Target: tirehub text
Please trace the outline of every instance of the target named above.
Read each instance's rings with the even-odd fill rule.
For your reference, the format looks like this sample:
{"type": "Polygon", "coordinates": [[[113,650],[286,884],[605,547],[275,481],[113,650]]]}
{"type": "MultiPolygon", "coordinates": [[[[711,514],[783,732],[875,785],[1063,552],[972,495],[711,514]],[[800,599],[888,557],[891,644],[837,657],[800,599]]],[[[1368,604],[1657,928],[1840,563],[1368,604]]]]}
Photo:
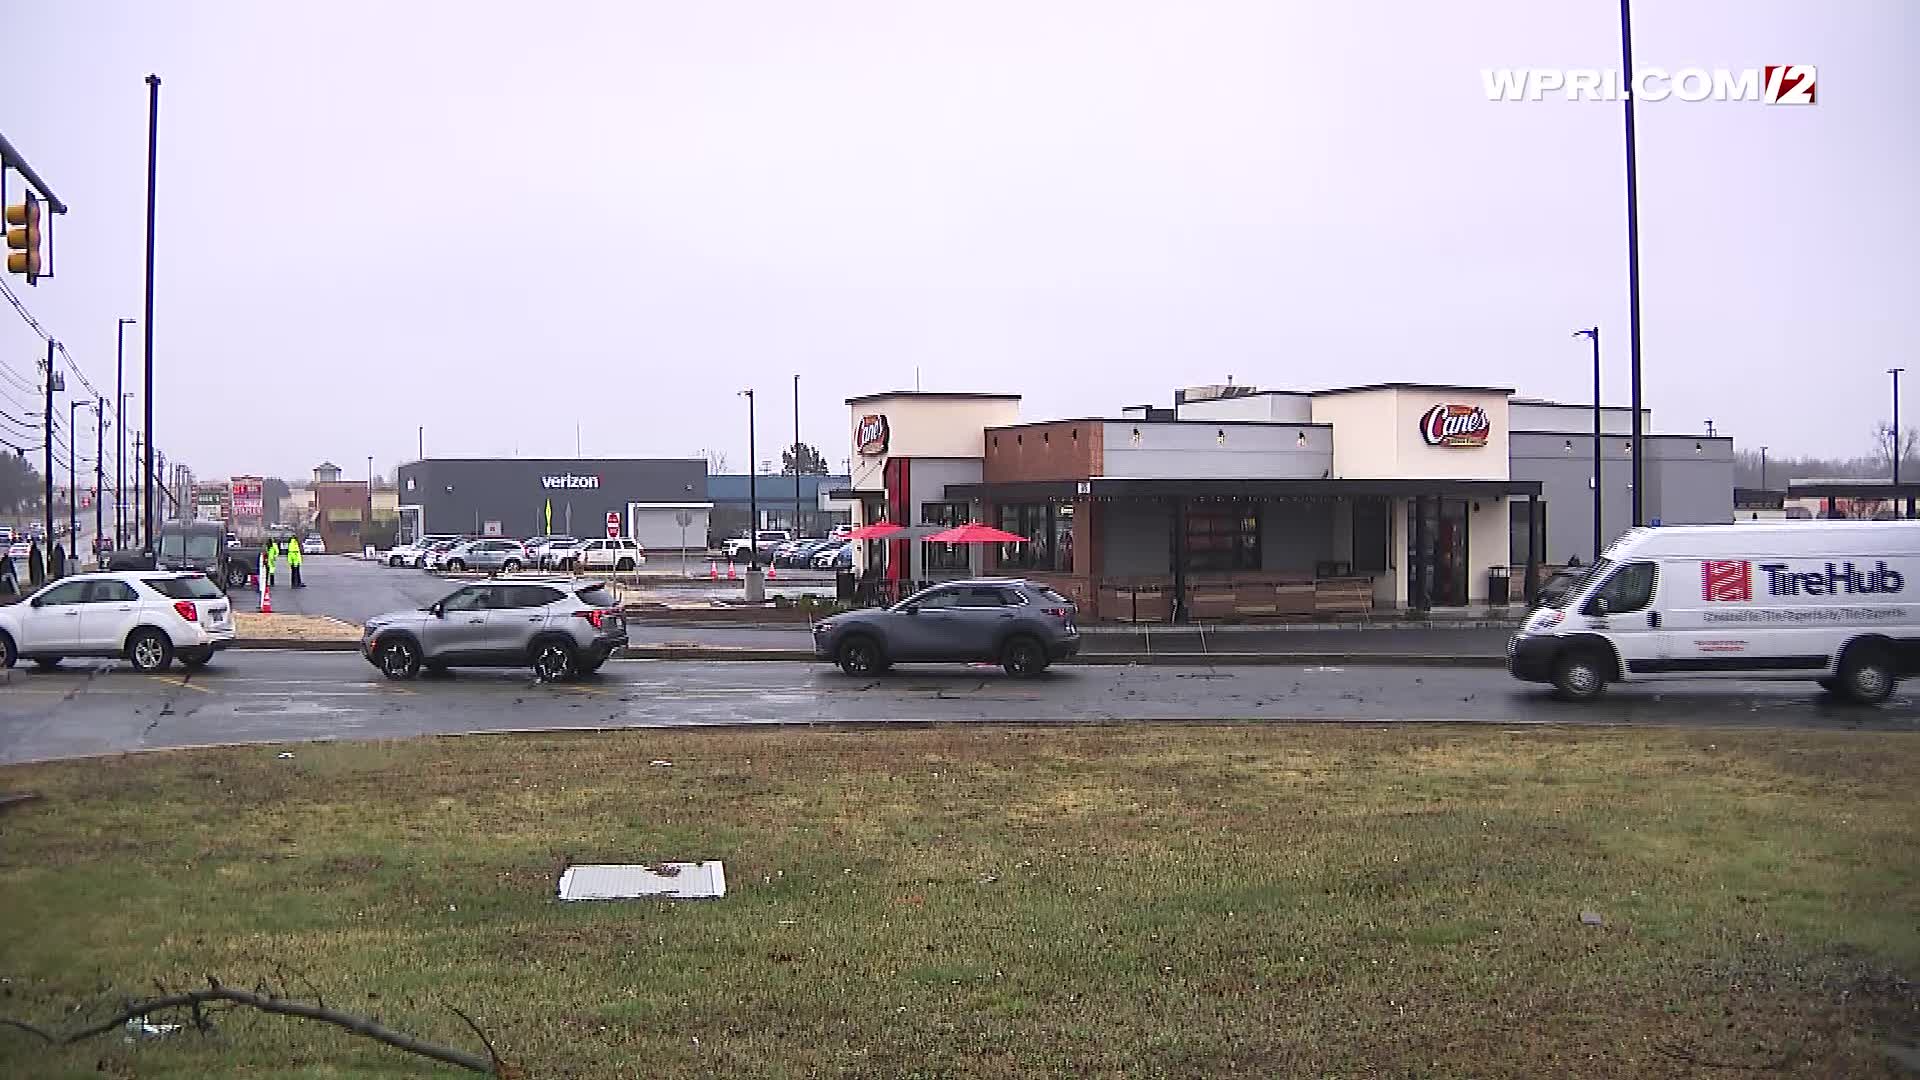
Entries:
{"type": "Polygon", "coordinates": [[[1884,561],[1877,561],[1872,570],[1862,572],[1851,561],[1840,564],[1825,562],[1823,571],[1796,571],[1784,563],[1762,563],[1757,568],[1768,575],[1768,593],[1778,596],[1865,594],[1892,594],[1901,592],[1904,586],[1903,576],[1888,567],[1884,561]]]}
{"type": "Polygon", "coordinates": [[[597,475],[564,474],[553,476],[541,476],[542,487],[548,489],[598,489],[601,485],[601,477],[597,475]]]}

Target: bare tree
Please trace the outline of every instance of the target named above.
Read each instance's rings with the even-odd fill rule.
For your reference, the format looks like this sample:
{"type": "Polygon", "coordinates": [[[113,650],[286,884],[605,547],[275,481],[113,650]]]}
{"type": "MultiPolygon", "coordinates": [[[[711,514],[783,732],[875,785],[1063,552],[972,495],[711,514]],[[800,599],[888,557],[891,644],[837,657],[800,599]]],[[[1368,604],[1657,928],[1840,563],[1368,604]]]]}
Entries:
{"type": "Polygon", "coordinates": [[[706,455],[709,473],[715,475],[726,474],[729,462],[726,452],[722,450],[707,450],[706,455]]]}
{"type": "Polygon", "coordinates": [[[1877,467],[1877,476],[1890,476],[1892,464],[1897,455],[1903,477],[1915,477],[1912,468],[1915,458],[1916,444],[1920,444],[1920,430],[1910,426],[1897,434],[1892,424],[1882,420],[1875,426],[1873,434],[1873,459],[1877,467]]]}

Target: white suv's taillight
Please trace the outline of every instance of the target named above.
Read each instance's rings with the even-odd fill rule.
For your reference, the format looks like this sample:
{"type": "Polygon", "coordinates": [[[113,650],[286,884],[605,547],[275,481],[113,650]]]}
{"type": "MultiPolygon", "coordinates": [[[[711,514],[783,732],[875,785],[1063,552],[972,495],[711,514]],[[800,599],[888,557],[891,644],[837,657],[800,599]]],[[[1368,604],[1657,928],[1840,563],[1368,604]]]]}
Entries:
{"type": "Polygon", "coordinates": [[[174,609],[181,619],[191,623],[198,621],[198,611],[196,606],[192,601],[180,600],[173,604],[174,609]]]}

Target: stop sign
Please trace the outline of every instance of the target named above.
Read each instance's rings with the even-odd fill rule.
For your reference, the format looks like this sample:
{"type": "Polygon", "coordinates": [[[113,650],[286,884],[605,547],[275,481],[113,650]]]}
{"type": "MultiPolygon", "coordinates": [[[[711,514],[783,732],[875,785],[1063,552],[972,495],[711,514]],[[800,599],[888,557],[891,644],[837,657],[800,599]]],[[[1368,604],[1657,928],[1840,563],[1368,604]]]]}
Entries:
{"type": "Polygon", "coordinates": [[[608,538],[618,538],[620,534],[620,516],[618,512],[609,511],[606,516],[606,533],[608,538]]]}

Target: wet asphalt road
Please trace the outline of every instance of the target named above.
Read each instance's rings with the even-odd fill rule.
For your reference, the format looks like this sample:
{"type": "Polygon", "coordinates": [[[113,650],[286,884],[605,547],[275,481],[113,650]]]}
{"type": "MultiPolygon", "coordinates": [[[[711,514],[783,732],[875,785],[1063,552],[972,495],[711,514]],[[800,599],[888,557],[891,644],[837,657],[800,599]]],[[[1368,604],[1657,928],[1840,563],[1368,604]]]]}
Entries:
{"type": "MultiPolygon", "coordinates": [[[[1082,641],[1086,652],[1203,654],[1240,652],[1379,653],[1402,655],[1456,655],[1503,656],[1509,631],[1502,628],[1448,629],[1327,629],[1264,626],[1219,628],[1203,632],[1189,628],[1152,628],[1130,633],[1088,633],[1082,641]]],[[[457,589],[463,582],[409,569],[396,569],[340,556],[308,556],[302,571],[309,587],[299,590],[287,589],[284,569],[273,595],[276,612],[325,615],[355,623],[395,609],[424,607],[457,589]]],[[[789,626],[744,626],[697,622],[684,617],[650,622],[643,613],[630,622],[630,638],[635,645],[695,645],[734,648],[810,649],[812,637],[805,623],[796,617],[789,626]]],[[[250,590],[235,596],[244,611],[258,601],[250,590]]]]}
{"type": "Polygon", "coordinates": [[[1920,732],[1920,703],[1905,689],[1884,709],[1863,709],[1833,702],[1800,683],[1669,683],[1612,688],[1603,700],[1585,707],[1558,702],[1496,670],[1453,667],[1058,667],[1038,678],[1022,681],[987,668],[925,667],[870,680],[850,680],[824,665],[798,663],[613,661],[597,676],[569,684],[541,685],[521,671],[463,671],[446,678],[389,683],[355,654],[234,650],[189,680],[178,673],[140,676],[116,661],[74,662],[49,674],[29,667],[0,672],[0,763],[206,744],[390,738],[466,732],[783,723],[1234,721],[1350,721],[1860,727],[1920,732]]]}

